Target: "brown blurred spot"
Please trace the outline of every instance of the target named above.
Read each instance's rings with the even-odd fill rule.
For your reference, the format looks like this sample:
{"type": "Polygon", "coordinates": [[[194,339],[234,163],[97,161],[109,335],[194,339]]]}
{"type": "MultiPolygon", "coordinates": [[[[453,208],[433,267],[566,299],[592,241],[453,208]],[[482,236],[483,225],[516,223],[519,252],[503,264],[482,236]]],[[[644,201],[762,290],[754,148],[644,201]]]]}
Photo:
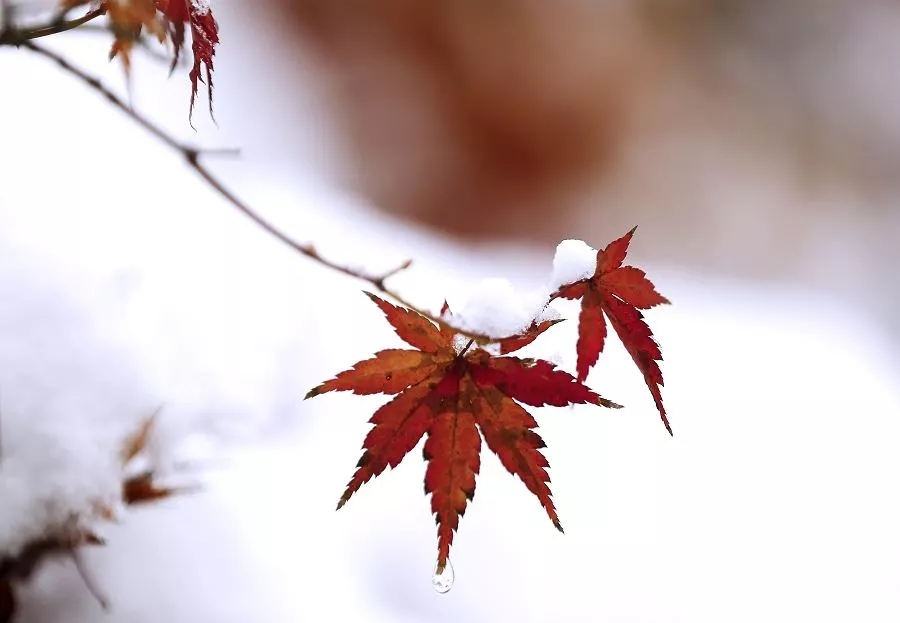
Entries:
{"type": "Polygon", "coordinates": [[[585,185],[594,183],[614,164],[617,149],[626,135],[640,87],[647,82],[652,67],[653,49],[628,4],[575,1],[495,0],[486,3],[469,0],[341,0],[296,0],[288,2],[301,34],[319,61],[351,153],[350,184],[379,206],[461,235],[521,235],[552,238],[558,234],[558,216],[585,185]]]}

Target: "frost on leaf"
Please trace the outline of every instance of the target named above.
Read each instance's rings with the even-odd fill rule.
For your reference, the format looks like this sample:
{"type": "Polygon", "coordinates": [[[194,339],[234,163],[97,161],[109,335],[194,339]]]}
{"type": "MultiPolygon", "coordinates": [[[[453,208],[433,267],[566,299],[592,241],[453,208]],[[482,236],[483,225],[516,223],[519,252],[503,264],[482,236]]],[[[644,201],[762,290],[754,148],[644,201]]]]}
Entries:
{"type": "MultiPolygon", "coordinates": [[[[475,491],[476,475],[480,472],[481,438],[509,472],[518,477],[537,498],[556,527],[563,530],[549,491],[548,461],[540,451],[546,445],[536,430],[537,422],[523,406],[590,404],[616,408],[620,406],[599,396],[575,378],[546,361],[508,356],[551,327],[556,321],[537,322],[521,335],[499,341],[498,357],[468,340],[462,349],[454,347],[460,336],[445,327],[439,327],[414,311],[391,304],[369,293],[399,336],[414,349],[385,349],[309,391],[306,399],[329,391],[349,391],[359,394],[383,393],[395,396],[375,412],[370,421],[373,426],[366,437],[356,471],[337,505],[339,510],[361,486],[390,467],[394,469],[425,436],[424,458],[427,463],[424,492],[431,495],[431,506],[438,528],[438,573],[445,568],[455,531],[475,491]]],[[[449,312],[445,303],[442,315],[449,312]]]]}
{"type": "Polygon", "coordinates": [[[664,407],[660,388],[664,385],[659,363],[662,359],[660,348],[640,311],[662,304],[669,304],[668,300],[657,292],[642,270],[631,266],[622,266],[635,228],[596,253],[596,266],[593,274],[559,287],[552,298],[581,299],[581,310],[579,316],[576,371],[578,380],[583,381],[603,350],[607,334],[605,315],[644,377],[666,429],[672,433],[664,407]]]}
{"type": "Polygon", "coordinates": [[[561,286],[591,277],[595,273],[597,251],[581,240],[570,240],[559,242],[553,259],[551,283],[551,288],[555,289],[561,286]]]}

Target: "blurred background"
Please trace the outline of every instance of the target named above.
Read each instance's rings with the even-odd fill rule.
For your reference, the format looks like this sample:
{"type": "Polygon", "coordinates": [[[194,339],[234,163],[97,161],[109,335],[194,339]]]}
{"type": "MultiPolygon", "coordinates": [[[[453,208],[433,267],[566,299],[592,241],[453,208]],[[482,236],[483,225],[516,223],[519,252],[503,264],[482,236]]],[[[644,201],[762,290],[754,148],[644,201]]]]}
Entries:
{"type": "MultiPolygon", "coordinates": [[[[96,95],[42,59],[0,48],[0,247],[38,254],[15,269],[56,271],[106,328],[123,322],[134,352],[166,399],[169,435],[194,428],[234,441],[267,439],[210,480],[207,493],[130,517],[90,559],[118,608],[104,619],[69,568],[42,576],[30,589],[32,621],[191,621],[552,622],[895,621],[900,617],[900,505],[895,494],[900,426],[900,184],[900,4],[886,0],[556,0],[262,0],[213,2],[223,40],[216,57],[214,125],[201,92],[190,129],[185,70],[166,80],[166,64],[137,52],[130,89],[118,63],[107,63],[108,35],[76,31],[44,42],[100,78],[181,139],[207,147],[240,147],[241,158],[209,161],[231,188],[285,231],[339,261],[381,272],[412,256],[413,268],[395,279],[396,288],[424,306],[456,301],[481,277],[505,276],[524,288],[542,283],[559,239],[577,238],[599,247],[638,225],[630,256],[675,304],[647,314],[664,352],[665,398],[676,435],[668,438],[626,351],[612,342],[588,382],[628,408],[613,415],[583,409],[539,411],[566,538],[557,536],[520,485],[491,458],[484,459],[478,492],[453,546],[458,585],[445,597],[430,591],[435,532],[421,488],[420,452],[364,489],[337,515],[333,511],[380,397],[329,396],[301,402],[305,390],[395,339],[378,315],[367,311],[360,283],[334,276],[273,243],[217,198],[173,155],[96,95]]],[[[571,369],[574,322],[556,327],[538,352],[571,369]]],[[[22,2],[32,16],[55,6],[55,0],[22,2]]],[[[16,327],[0,324],[3,339],[15,339],[16,327]]]]}
{"type": "MultiPolygon", "coordinates": [[[[285,179],[314,178],[351,191],[369,205],[470,245],[521,243],[552,248],[561,238],[582,238],[597,245],[639,224],[645,258],[714,275],[810,287],[866,310],[878,324],[900,337],[900,287],[892,274],[900,261],[900,115],[896,114],[900,98],[900,5],[890,0],[829,0],[825,2],[758,0],[608,0],[603,2],[502,0],[489,4],[440,0],[425,4],[404,0],[267,0],[250,4],[225,0],[216,8],[225,38],[217,66],[221,141],[239,144],[248,158],[265,162],[267,173],[285,179]]],[[[147,109],[170,111],[183,86],[140,78],[133,91],[147,109]]],[[[55,6],[55,0],[18,2],[25,15],[55,6]]]]}
{"type": "Polygon", "coordinates": [[[608,2],[503,0],[486,5],[448,0],[430,2],[296,0],[270,3],[270,23],[308,74],[299,89],[315,84],[327,105],[338,148],[330,171],[382,210],[408,217],[477,244],[500,238],[551,245],[568,236],[600,243],[638,224],[646,258],[713,274],[804,285],[855,302],[900,337],[900,183],[897,158],[900,153],[900,5],[890,0],[769,1],[765,0],[641,0],[608,2]]]}

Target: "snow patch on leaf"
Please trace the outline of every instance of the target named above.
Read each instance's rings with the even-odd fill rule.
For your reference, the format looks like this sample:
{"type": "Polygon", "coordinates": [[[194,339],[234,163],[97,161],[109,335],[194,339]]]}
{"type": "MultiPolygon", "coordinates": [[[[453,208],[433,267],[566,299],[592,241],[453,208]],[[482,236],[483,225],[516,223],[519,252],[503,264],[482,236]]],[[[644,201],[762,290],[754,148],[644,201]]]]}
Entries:
{"type": "Polygon", "coordinates": [[[564,319],[561,313],[556,309],[548,305],[539,312],[535,318],[535,322],[539,323],[547,321],[559,321],[564,319]]]}
{"type": "Polygon", "coordinates": [[[553,261],[553,270],[549,286],[551,290],[555,290],[559,287],[589,278],[594,274],[597,264],[597,250],[580,240],[569,239],[559,243],[556,250],[553,261]]]}
{"type": "Polygon", "coordinates": [[[555,312],[545,310],[549,297],[549,291],[543,288],[525,292],[519,291],[506,279],[490,278],[478,283],[458,312],[452,314],[450,322],[458,328],[488,336],[499,338],[524,332],[537,318],[544,319],[544,314],[551,314],[555,312]]]}
{"type": "Polygon", "coordinates": [[[205,15],[209,13],[211,9],[209,0],[191,0],[191,4],[194,12],[196,15],[201,16],[205,15]]]}
{"type": "Polygon", "coordinates": [[[453,338],[452,345],[453,348],[456,353],[462,352],[470,343],[470,339],[466,336],[462,334],[455,334],[453,338]]]}

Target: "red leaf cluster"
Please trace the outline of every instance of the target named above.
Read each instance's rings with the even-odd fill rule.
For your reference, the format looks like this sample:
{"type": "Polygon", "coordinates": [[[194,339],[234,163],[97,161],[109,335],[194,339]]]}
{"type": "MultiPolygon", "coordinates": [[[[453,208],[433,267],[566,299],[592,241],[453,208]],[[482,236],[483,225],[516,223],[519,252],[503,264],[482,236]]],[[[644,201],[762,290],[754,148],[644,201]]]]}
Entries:
{"type": "MultiPolygon", "coordinates": [[[[489,352],[478,339],[467,339],[444,324],[436,324],[418,312],[393,305],[368,292],[398,334],[413,349],[385,349],[309,391],[307,399],[329,391],[349,391],[358,394],[384,393],[395,396],[374,413],[357,468],[337,506],[341,508],[362,485],[398,464],[425,436],[424,457],[426,462],[425,487],[438,528],[438,574],[446,567],[455,531],[474,493],[481,460],[482,439],[510,473],[519,477],[544,508],[554,525],[563,531],[549,489],[548,461],[541,451],[546,445],[536,430],[537,422],[522,405],[538,407],[589,404],[620,408],[582,384],[605,346],[607,317],[644,376],[667,430],[672,433],[662,402],[661,352],[640,310],[667,303],[640,269],[623,265],[634,229],[597,252],[596,267],[592,276],[560,287],[549,299],[580,299],[576,377],[546,361],[509,356],[532,342],[558,321],[535,322],[523,333],[494,341],[489,352]]],[[[449,311],[445,302],[441,318],[449,311]]]]}
{"type": "MultiPolygon", "coordinates": [[[[219,41],[218,25],[207,0],[102,0],[97,7],[109,17],[115,40],[110,51],[110,58],[120,56],[126,71],[130,71],[130,52],[136,40],[146,31],[154,35],[161,41],[170,40],[173,47],[173,58],[170,71],[174,71],[183,51],[188,26],[190,27],[193,59],[189,76],[191,83],[191,93],[189,117],[192,115],[200,82],[207,85],[210,114],[213,118],[213,81],[214,57],[219,41]]],[[[61,0],[61,7],[65,10],[88,4],[91,0],[61,0]]]]}
{"type": "Polygon", "coordinates": [[[359,394],[386,393],[396,397],[376,411],[370,420],[373,426],[366,438],[357,468],[338,504],[340,509],[363,484],[399,463],[427,435],[423,453],[427,464],[425,486],[438,527],[438,572],[445,568],[454,533],[474,493],[480,467],[481,438],[509,472],[518,476],[539,501],[556,527],[562,529],[549,489],[548,461],[540,450],[546,445],[536,430],[537,422],[522,406],[585,404],[620,407],[591,391],[577,379],[548,362],[509,356],[555,324],[551,321],[536,324],[521,335],[499,341],[499,357],[469,342],[462,347],[458,334],[439,326],[412,310],[395,306],[369,293],[400,337],[414,349],[386,349],[311,390],[305,398],[331,391],[349,391],[359,394]]]}

